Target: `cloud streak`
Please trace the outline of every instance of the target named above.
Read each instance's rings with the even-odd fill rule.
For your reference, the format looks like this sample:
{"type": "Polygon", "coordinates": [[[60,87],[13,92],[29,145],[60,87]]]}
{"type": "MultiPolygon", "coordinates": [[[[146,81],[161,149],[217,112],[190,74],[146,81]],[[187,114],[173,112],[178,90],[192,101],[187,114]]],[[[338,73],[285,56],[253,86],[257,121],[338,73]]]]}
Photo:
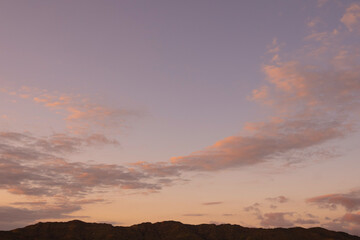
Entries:
{"type": "Polygon", "coordinates": [[[219,201],[215,202],[206,202],[201,204],[204,205],[208,205],[206,206],[211,205],[218,205],[224,203],[222,202],[219,201]]]}
{"type": "Polygon", "coordinates": [[[6,90],[8,89],[2,89],[2,91],[14,96],[37,103],[54,112],[63,116],[66,123],[67,129],[73,133],[80,134],[87,134],[111,129],[112,132],[117,131],[117,132],[125,127],[126,118],[127,119],[132,116],[139,116],[138,112],[122,109],[111,108],[101,104],[95,103],[88,98],[80,95],[63,94],[55,92],[49,92],[47,90],[24,86],[16,91],[6,90]]]}
{"type": "Polygon", "coordinates": [[[190,217],[197,217],[206,216],[206,214],[192,213],[188,213],[190,214],[183,214],[183,216],[190,217]]]}

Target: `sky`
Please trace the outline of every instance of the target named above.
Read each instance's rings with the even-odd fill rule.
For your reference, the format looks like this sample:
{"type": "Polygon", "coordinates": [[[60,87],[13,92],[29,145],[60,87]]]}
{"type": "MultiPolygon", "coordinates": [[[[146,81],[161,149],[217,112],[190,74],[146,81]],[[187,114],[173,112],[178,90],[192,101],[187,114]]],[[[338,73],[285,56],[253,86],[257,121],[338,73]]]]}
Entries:
{"type": "Polygon", "coordinates": [[[228,223],[251,227],[321,227],[360,235],[360,179],[359,175],[360,66],[360,1],[323,0],[165,1],[160,0],[102,1],[40,1],[2,0],[0,7],[0,230],[6,230],[21,227],[41,221],[64,221],[79,219],[89,222],[102,222],[125,226],[146,222],[173,220],[191,224],[208,223],[219,224],[228,223]]]}

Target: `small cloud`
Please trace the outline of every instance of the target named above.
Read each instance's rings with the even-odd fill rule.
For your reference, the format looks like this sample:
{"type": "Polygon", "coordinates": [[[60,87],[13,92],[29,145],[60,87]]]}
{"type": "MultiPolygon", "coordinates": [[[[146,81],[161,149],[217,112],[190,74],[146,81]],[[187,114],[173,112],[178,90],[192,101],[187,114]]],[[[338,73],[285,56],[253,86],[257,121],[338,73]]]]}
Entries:
{"type": "Polygon", "coordinates": [[[316,220],[312,219],[303,219],[299,218],[293,222],[296,224],[300,224],[302,225],[311,224],[319,224],[320,222],[316,220]]]}
{"type": "Polygon", "coordinates": [[[315,19],[310,19],[312,20],[308,21],[307,25],[309,28],[313,28],[320,22],[319,18],[313,18],[315,19]]]}
{"type": "Polygon", "coordinates": [[[226,224],[225,222],[211,221],[207,224],[210,224],[219,225],[226,224]]]}
{"type": "Polygon", "coordinates": [[[206,216],[207,214],[194,213],[191,213],[187,214],[183,214],[183,216],[191,217],[195,217],[206,216]]]}
{"type": "Polygon", "coordinates": [[[268,213],[264,214],[263,218],[260,223],[262,226],[267,227],[291,227],[294,225],[291,221],[286,219],[285,216],[292,215],[292,213],[277,212],[275,213],[268,213]]]}
{"type": "Polygon", "coordinates": [[[259,209],[260,205],[259,203],[255,203],[249,206],[244,208],[243,210],[247,212],[254,211],[258,212],[260,211],[259,209]]]}
{"type": "Polygon", "coordinates": [[[218,202],[220,201],[216,202],[207,202],[201,204],[203,205],[218,205],[224,203],[222,202],[218,202]]]}
{"type": "Polygon", "coordinates": [[[278,39],[277,38],[273,38],[272,42],[270,46],[268,46],[268,51],[266,52],[271,53],[278,53],[280,51],[280,47],[278,41],[278,39]]]}
{"type": "Polygon", "coordinates": [[[260,209],[260,205],[259,203],[255,203],[247,207],[243,208],[243,211],[251,213],[259,219],[262,219],[262,213],[260,209]]]}
{"type": "Polygon", "coordinates": [[[279,197],[267,198],[266,199],[266,200],[274,203],[285,203],[289,201],[289,199],[284,196],[277,196],[279,197]]]}
{"type": "Polygon", "coordinates": [[[234,214],[225,213],[225,214],[222,215],[228,217],[230,216],[234,216],[234,214]]]}
{"type": "Polygon", "coordinates": [[[318,0],[317,3],[318,7],[322,7],[330,0],[318,0]]]}
{"type": "Polygon", "coordinates": [[[252,95],[250,99],[256,101],[262,102],[266,101],[267,97],[268,99],[269,91],[267,86],[263,86],[263,87],[259,89],[255,89],[252,91],[252,95]]]}
{"type": "Polygon", "coordinates": [[[318,218],[316,216],[310,213],[307,213],[306,216],[310,218],[318,218]]]}

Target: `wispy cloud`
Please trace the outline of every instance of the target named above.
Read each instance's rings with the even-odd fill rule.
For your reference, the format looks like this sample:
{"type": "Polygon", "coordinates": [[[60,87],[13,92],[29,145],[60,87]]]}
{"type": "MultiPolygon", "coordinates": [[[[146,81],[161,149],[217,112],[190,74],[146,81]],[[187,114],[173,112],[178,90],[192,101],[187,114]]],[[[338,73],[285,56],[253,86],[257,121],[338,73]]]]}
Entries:
{"type": "Polygon", "coordinates": [[[66,94],[55,92],[49,92],[48,90],[35,88],[26,86],[24,86],[17,90],[10,90],[3,88],[2,91],[10,95],[25,99],[41,105],[62,116],[69,131],[78,134],[100,132],[110,128],[112,132],[118,132],[127,125],[125,124],[127,117],[140,115],[138,112],[125,109],[114,108],[93,102],[90,98],[84,96],[71,94],[66,94]]]}
{"type": "Polygon", "coordinates": [[[228,217],[233,216],[236,214],[227,213],[223,213],[225,214],[222,214],[222,216],[228,217]]]}
{"type": "Polygon", "coordinates": [[[216,202],[209,202],[201,203],[204,205],[218,205],[224,203],[219,201],[218,201],[216,202]]]}
{"type": "Polygon", "coordinates": [[[274,203],[285,203],[289,201],[289,199],[287,197],[283,196],[280,196],[276,197],[266,198],[266,200],[274,203]]]}
{"type": "Polygon", "coordinates": [[[32,159],[51,154],[67,154],[81,151],[85,147],[97,147],[107,145],[119,145],[117,140],[108,138],[104,135],[100,134],[94,134],[78,137],[80,136],[74,136],[67,134],[61,133],[43,137],[36,136],[28,132],[24,133],[14,132],[0,132],[0,139],[2,143],[0,147],[0,152],[10,158],[21,158],[25,159],[32,158],[32,159]]]}
{"type": "Polygon", "coordinates": [[[318,3],[318,7],[322,7],[330,0],[318,0],[317,3],[318,3]]]}
{"type": "Polygon", "coordinates": [[[319,18],[315,18],[311,19],[311,20],[307,22],[307,26],[311,28],[317,27],[315,26],[318,25],[319,21],[320,21],[319,18]]]}
{"type": "Polygon", "coordinates": [[[183,216],[192,217],[198,217],[205,216],[208,214],[194,213],[191,213],[187,214],[183,214],[183,216]]]}
{"type": "Polygon", "coordinates": [[[295,220],[294,223],[294,224],[303,225],[309,225],[307,224],[312,225],[318,224],[321,223],[317,220],[313,219],[305,219],[299,218],[295,220]]]}

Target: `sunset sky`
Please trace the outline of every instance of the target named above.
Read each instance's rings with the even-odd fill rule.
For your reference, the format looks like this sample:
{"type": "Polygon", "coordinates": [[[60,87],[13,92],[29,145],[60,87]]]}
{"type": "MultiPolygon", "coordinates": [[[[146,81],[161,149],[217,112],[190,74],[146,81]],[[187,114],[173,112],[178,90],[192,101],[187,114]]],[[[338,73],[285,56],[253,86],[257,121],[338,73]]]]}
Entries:
{"type": "Polygon", "coordinates": [[[360,235],[360,38],[360,2],[355,0],[265,0],[219,1],[191,0],[177,1],[155,0],[107,0],[103,1],[83,0],[46,1],[42,0],[1,0],[0,8],[0,230],[7,230],[43,221],[63,221],[78,219],[89,222],[103,222],[124,226],[146,222],[173,220],[191,224],[208,223],[230,223],[250,227],[309,227],[318,226],[360,235]]]}

